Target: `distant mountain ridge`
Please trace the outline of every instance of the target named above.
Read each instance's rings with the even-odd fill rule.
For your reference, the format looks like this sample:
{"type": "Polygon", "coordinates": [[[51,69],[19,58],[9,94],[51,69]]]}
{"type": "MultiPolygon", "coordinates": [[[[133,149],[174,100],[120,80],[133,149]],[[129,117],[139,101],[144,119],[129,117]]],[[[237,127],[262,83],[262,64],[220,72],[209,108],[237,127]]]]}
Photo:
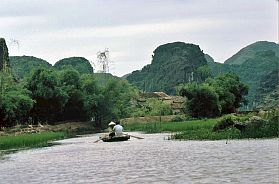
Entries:
{"type": "Polygon", "coordinates": [[[242,64],[247,60],[255,57],[255,56],[257,52],[272,51],[274,52],[276,57],[279,57],[279,45],[273,42],[263,41],[258,41],[243,48],[238,52],[229,58],[223,63],[227,64],[231,64],[229,65],[236,64],[242,64]]]}

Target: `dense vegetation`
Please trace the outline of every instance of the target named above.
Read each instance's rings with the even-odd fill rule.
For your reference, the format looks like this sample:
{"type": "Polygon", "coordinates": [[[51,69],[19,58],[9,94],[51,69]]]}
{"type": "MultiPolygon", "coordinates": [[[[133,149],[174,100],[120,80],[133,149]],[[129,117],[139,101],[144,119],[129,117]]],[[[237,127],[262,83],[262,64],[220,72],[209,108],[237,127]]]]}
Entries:
{"type": "Polygon", "coordinates": [[[67,68],[60,71],[49,69],[41,69],[35,70],[31,76],[22,82],[15,82],[11,74],[4,71],[0,71],[1,82],[2,86],[0,107],[1,127],[6,126],[12,126],[18,123],[31,123],[35,124],[39,122],[47,122],[53,124],[56,122],[69,120],[70,121],[84,121],[94,119],[96,120],[97,126],[103,126],[103,124],[112,119],[121,118],[130,116],[132,99],[137,95],[137,90],[125,81],[119,79],[109,80],[106,85],[98,85],[94,79],[94,74],[88,74],[80,75],[79,72],[71,68],[67,68]]]}
{"type": "Polygon", "coordinates": [[[186,109],[189,114],[194,117],[213,117],[218,116],[222,114],[234,113],[241,105],[245,101],[244,97],[248,92],[248,87],[241,82],[238,76],[232,73],[223,74],[218,76],[214,78],[208,78],[205,83],[199,85],[195,83],[188,84],[181,87],[179,93],[183,96],[185,96],[189,99],[186,103],[186,109]]]}
{"type": "Polygon", "coordinates": [[[220,74],[232,72],[238,75],[241,81],[249,87],[249,92],[247,95],[247,104],[242,107],[244,109],[251,109],[262,106],[268,100],[259,101],[258,97],[261,96],[261,99],[267,99],[271,100],[274,108],[277,100],[269,96],[271,93],[275,94],[277,88],[273,85],[272,92],[265,93],[266,90],[258,90],[260,84],[264,79],[267,74],[279,68],[278,64],[279,48],[278,44],[271,42],[261,41],[250,45],[242,49],[230,58],[223,64],[214,62],[213,58],[207,54],[203,54],[199,47],[195,45],[178,42],[162,45],[155,50],[151,64],[146,66],[140,71],[134,71],[131,75],[126,76],[128,81],[144,91],[162,91],[168,94],[175,94],[175,86],[185,83],[194,82],[200,83],[208,77],[215,77],[220,74]],[[207,64],[203,63],[206,58],[207,64]]]}
{"type": "MultiPolygon", "coordinates": [[[[208,64],[211,69],[213,76],[216,76],[221,73],[233,72],[237,74],[240,78],[242,82],[248,85],[249,89],[249,93],[247,97],[248,103],[249,101],[247,108],[251,109],[252,108],[257,107],[257,104],[260,103],[257,98],[258,94],[259,91],[257,89],[259,88],[261,81],[265,78],[267,74],[275,70],[279,67],[278,58],[273,51],[264,51],[260,52],[256,52],[253,58],[251,58],[247,59],[244,63],[237,65],[232,65],[216,63],[208,63],[208,64]]],[[[273,81],[275,85],[273,86],[272,91],[276,90],[276,79],[274,78],[275,80],[273,81]]],[[[262,96],[265,96],[265,93],[261,93],[262,96]]]]}
{"type": "Polygon", "coordinates": [[[194,117],[215,117],[220,115],[221,113],[221,109],[219,99],[217,94],[215,90],[210,86],[205,84],[199,85],[195,83],[191,83],[184,86],[180,89],[180,94],[183,96],[187,97],[186,107],[185,108],[187,113],[194,117]]]}
{"type": "Polygon", "coordinates": [[[159,100],[155,98],[149,98],[143,103],[137,103],[134,109],[133,110],[132,116],[135,117],[152,116],[159,116],[170,115],[172,114],[172,110],[171,105],[161,100],[159,100]]]}
{"type": "Polygon", "coordinates": [[[197,45],[192,44],[188,44],[181,42],[175,42],[162,45],[155,49],[151,64],[146,66],[140,71],[135,71],[127,77],[128,81],[144,91],[163,91],[169,94],[175,94],[176,91],[175,88],[178,84],[196,81],[196,82],[200,82],[204,80],[199,74],[198,68],[207,64],[203,53],[197,45]]]}
{"type": "Polygon", "coordinates": [[[265,138],[278,137],[278,116],[267,120],[262,120],[260,117],[257,122],[253,121],[254,117],[251,117],[251,115],[237,117],[235,116],[232,118],[247,124],[246,129],[240,130],[234,126],[227,126],[221,130],[215,131],[215,127],[221,124],[231,116],[227,116],[219,118],[213,119],[186,120],[178,122],[161,122],[143,123],[125,124],[125,130],[130,131],[142,131],[146,133],[153,133],[170,132],[174,132],[169,139],[175,139],[198,140],[212,140],[231,139],[254,138],[265,138]]]}
{"type": "Polygon", "coordinates": [[[46,61],[42,59],[31,56],[11,56],[9,57],[10,61],[10,64],[12,72],[15,77],[19,79],[23,79],[25,77],[29,76],[32,72],[33,71],[40,68],[50,68],[53,66],[46,61]]]}
{"type": "Polygon", "coordinates": [[[23,87],[23,84],[17,83],[14,79],[8,67],[7,69],[0,71],[0,127],[11,126],[16,124],[16,123],[29,121],[28,120],[28,115],[33,105],[33,101],[30,97],[30,93],[27,89],[23,87]]]}
{"type": "Polygon", "coordinates": [[[251,59],[256,58],[257,51],[258,52],[272,51],[274,52],[276,57],[279,57],[279,45],[273,42],[263,41],[258,41],[243,48],[238,52],[231,57],[227,59],[224,63],[226,64],[233,65],[238,65],[242,64],[248,60],[251,59]]]}
{"type": "MultiPolygon", "coordinates": [[[[58,70],[48,67],[36,67],[42,63],[46,66],[43,60],[35,59],[36,64],[29,65],[31,57],[21,57],[17,60],[20,66],[30,66],[25,69],[31,73],[21,80],[16,80],[16,76],[12,73],[8,63],[0,72],[0,128],[13,126],[19,123],[30,123],[34,124],[47,122],[50,124],[55,124],[60,121],[80,121],[95,120],[96,126],[101,127],[112,119],[116,119],[121,118],[128,117],[132,114],[131,107],[132,99],[137,96],[138,91],[127,82],[107,74],[97,74],[98,83],[96,82],[92,67],[86,66],[91,63],[84,64],[84,59],[80,62],[75,58],[63,60],[56,65],[62,68],[58,70]],[[63,62],[66,66],[68,62],[73,65],[69,67],[63,67],[63,62]],[[20,62],[29,63],[28,65],[25,65],[20,62]],[[80,70],[79,72],[75,68],[80,70]],[[85,69],[91,69],[86,71],[85,69]]],[[[2,54],[7,52],[5,42],[1,42],[5,45],[1,49],[2,63],[7,63],[7,54],[2,54]]]]}
{"type": "Polygon", "coordinates": [[[259,87],[255,90],[257,90],[255,96],[255,101],[258,107],[262,108],[263,109],[270,109],[278,107],[279,93],[279,86],[278,88],[279,80],[279,75],[278,77],[279,72],[279,68],[276,69],[264,75],[260,82],[259,87]]]}
{"type": "Polygon", "coordinates": [[[93,68],[90,63],[86,58],[80,57],[68,57],[70,58],[65,58],[60,60],[55,63],[54,68],[58,69],[62,69],[66,67],[72,67],[76,69],[80,74],[89,74],[93,73],[93,68]]]}

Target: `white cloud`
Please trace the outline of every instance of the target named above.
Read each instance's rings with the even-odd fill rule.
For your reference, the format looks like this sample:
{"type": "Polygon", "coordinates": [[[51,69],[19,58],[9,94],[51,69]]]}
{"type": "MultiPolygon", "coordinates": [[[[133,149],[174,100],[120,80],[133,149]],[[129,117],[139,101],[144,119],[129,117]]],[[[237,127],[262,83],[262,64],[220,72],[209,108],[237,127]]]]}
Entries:
{"type": "Polygon", "coordinates": [[[53,64],[61,58],[73,56],[83,56],[93,61],[96,60],[96,53],[105,48],[109,48],[111,52],[111,58],[114,62],[113,73],[120,76],[138,69],[151,62],[152,51],[161,44],[177,41],[198,44],[204,52],[209,54],[217,61],[222,62],[243,47],[258,40],[278,41],[278,1],[272,0],[236,0],[232,1],[212,0],[189,0],[185,1],[177,0],[138,0],[128,1],[108,0],[104,1],[98,0],[50,0],[46,1],[40,0],[0,0],[0,37],[20,40],[20,52],[14,47],[9,48],[10,55],[31,55],[45,59],[53,64]]]}
{"type": "Polygon", "coordinates": [[[189,20],[179,20],[166,22],[156,23],[139,24],[127,25],[104,27],[82,28],[71,28],[63,29],[47,32],[39,32],[35,34],[29,36],[33,38],[36,37],[40,37],[42,36],[57,40],[62,39],[71,39],[94,38],[110,38],[127,37],[142,36],[152,34],[174,34],[182,32],[191,32],[198,31],[202,29],[207,29],[208,27],[217,26],[218,24],[217,20],[197,19],[191,19],[189,20]]]}

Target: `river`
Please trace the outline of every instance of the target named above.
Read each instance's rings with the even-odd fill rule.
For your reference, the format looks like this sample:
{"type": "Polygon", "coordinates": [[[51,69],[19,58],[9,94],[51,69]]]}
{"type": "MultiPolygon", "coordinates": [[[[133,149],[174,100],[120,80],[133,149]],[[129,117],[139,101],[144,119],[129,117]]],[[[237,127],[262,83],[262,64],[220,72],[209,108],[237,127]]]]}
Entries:
{"type": "Polygon", "coordinates": [[[59,145],[43,148],[26,150],[7,155],[0,160],[0,183],[6,184],[21,183],[19,184],[52,183],[115,183],[119,184],[128,183],[150,183],[166,184],[179,183],[177,184],[188,183],[220,183],[267,184],[278,183],[278,139],[254,140],[229,140],[227,144],[225,140],[217,141],[181,141],[165,140],[168,134],[148,134],[130,133],[135,135],[144,137],[144,139],[138,139],[132,138],[128,141],[124,142],[120,142],[106,143],[101,141],[97,143],[92,143],[98,139],[98,135],[75,138],[58,141],[59,145]]]}

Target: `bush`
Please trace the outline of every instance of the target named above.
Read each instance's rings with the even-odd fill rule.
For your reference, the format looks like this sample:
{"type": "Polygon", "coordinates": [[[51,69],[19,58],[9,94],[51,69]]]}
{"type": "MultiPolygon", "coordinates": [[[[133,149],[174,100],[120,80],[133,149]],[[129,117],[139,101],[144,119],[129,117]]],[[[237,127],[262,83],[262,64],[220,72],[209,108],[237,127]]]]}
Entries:
{"type": "Polygon", "coordinates": [[[170,122],[179,122],[184,121],[185,118],[183,118],[180,116],[176,116],[170,120],[172,121],[170,122]]]}
{"type": "Polygon", "coordinates": [[[254,117],[249,118],[249,120],[244,122],[244,124],[245,128],[241,131],[243,137],[252,138],[257,138],[262,137],[260,138],[269,137],[278,137],[278,117],[271,118],[269,121],[265,120],[257,116],[252,116],[254,117]]]}
{"type": "Polygon", "coordinates": [[[188,99],[186,103],[186,108],[188,112],[191,116],[199,118],[200,117],[215,117],[220,115],[220,104],[219,102],[217,93],[215,92],[213,88],[205,84],[199,85],[195,83],[191,83],[193,84],[189,84],[184,87],[180,89],[180,93],[182,96],[186,96],[188,99]]]}
{"type": "Polygon", "coordinates": [[[0,128],[3,127],[10,127],[15,125],[15,124],[20,122],[25,123],[28,119],[29,113],[33,105],[33,101],[32,100],[29,96],[30,91],[29,91],[25,89],[18,83],[13,79],[13,77],[9,71],[0,71],[0,87],[1,85],[0,94],[0,128]]]}
{"type": "Polygon", "coordinates": [[[146,116],[155,116],[166,115],[170,115],[172,114],[172,110],[171,105],[159,99],[153,98],[149,98],[151,99],[147,99],[145,103],[142,106],[135,109],[132,115],[135,117],[146,116]]]}
{"type": "Polygon", "coordinates": [[[223,117],[214,125],[213,130],[215,132],[227,129],[228,128],[233,126],[235,121],[236,117],[232,115],[228,115],[223,117]]]}

